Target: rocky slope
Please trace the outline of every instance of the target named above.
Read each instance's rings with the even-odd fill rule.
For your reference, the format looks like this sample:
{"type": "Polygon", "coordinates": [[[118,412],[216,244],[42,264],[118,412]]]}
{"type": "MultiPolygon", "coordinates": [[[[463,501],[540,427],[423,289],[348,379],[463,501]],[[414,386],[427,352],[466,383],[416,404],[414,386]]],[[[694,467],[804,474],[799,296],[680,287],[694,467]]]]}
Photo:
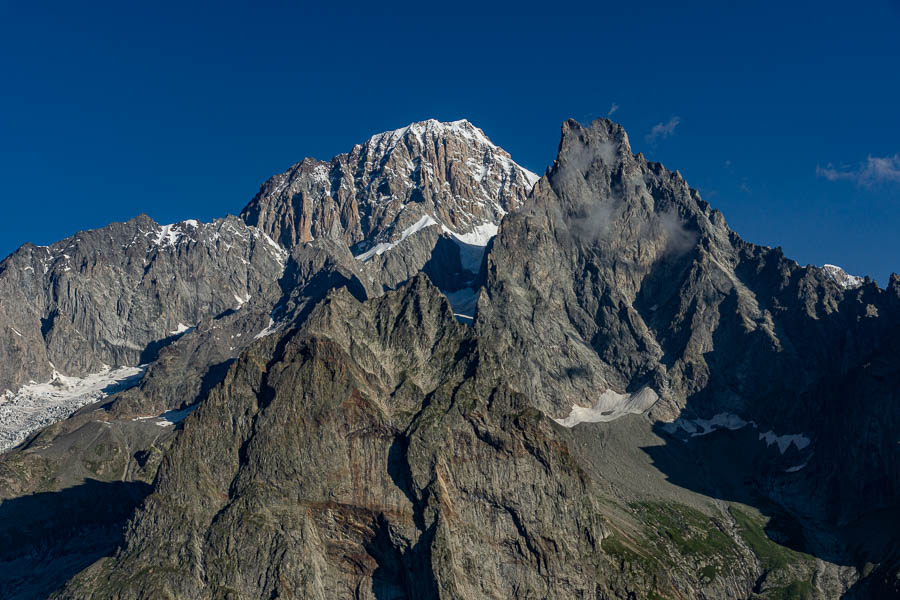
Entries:
{"type": "MultiPolygon", "coordinates": [[[[0,459],[0,593],[12,597],[105,598],[839,598],[891,597],[900,593],[897,515],[900,480],[897,346],[900,332],[900,277],[881,288],[866,280],[850,287],[831,270],[799,266],[777,250],[747,243],[676,173],[633,153],[623,128],[602,119],[589,126],[565,122],[557,160],[531,191],[533,179],[468,123],[425,122],[374,137],[328,163],[306,160],[266,183],[243,214],[250,236],[276,267],[245,303],[203,315],[164,314],[194,328],[154,348],[156,358],[138,384],[41,431],[0,459]]],[[[240,290],[230,284],[204,298],[211,306],[240,290]]],[[[166,291],[165,300],[195,307],[177,292],[166,291]]]]}
{"type": "Polygon", "coordinates": [[[78,234],[46,248],[27,244],[0,263],[0,389],[11,394],[23,384],[48,381],[57,373],[80,377],[111,367],[133,366],[151,361],[157,349],[202,321],[241,306],[254,296],[271,294],[284,268],[285,252],[260,231],[231,216],[208,224],[191,221],[162,226],[143,215],[129,221],[78,234]]]}
{"type": "Polygon", "coordinates": [[[595,593],[603,526],[589,484],[558,439],[559,431],[496,377],[495,361],[464,352],[472,334],[454,320],[448,303],[423,275],[403,289],[362,305],[344,290],[328,296],[297,333],[255,345],[232,367],[225,381],[198,410],[170,452],[152,494],[132,525],[125,551],[112,562],[99,564],[72,581],[65,595],[75,597],[273,597],[336,598],[533,596],[566,598],[595,593]],[[211,460],[198,466],[196,452],[206,452],[211,460]],[[178,537],[158,536],[160,529],[179,532],[178,537]],[[147,578],[134,575],[151,572],[172,574],[147,578]]]}

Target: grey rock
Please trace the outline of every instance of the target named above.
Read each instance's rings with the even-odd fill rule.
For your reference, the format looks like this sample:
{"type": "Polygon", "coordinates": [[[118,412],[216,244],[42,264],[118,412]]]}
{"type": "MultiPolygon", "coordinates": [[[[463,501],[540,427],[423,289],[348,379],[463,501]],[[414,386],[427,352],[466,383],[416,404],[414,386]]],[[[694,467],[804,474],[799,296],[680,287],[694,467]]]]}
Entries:
{"type": "Polygon", "coordinates": [[[125,223],[117,223],[98,230],[83,232],[48,247],[24,246],[0,264],[0,390],[14,391],[23,384],[48,381],[55,370],[69,376],[82,376],[101,371],[105,367],[133,366],[151,361],[159,347],[201,321],[238,307],[255,295],[275,294],[285,258],[284,251],[257,229],[248,226],[233,216],[207,224],[189,221],[162,227],[143,215],[125,223]]]}
{"type": "Polygon", "coordinates": [[[330,295],[314,310],[301,329],[281,340],[254,344],[235,364],[224,381],[188,420],[159,475],[155,489],[130,526],[125,549],[112,563],[98,563],[71,582],[61,597],[261,597],[291,595],[314,598],[533,596],[564,599],[607,589],[599,575],[604,559],[598,545],[605,534],[589,484],[558,438],[565,433],[497,380],[494,359],[480,360],[459,350],[469,344],[470,331],[454,321],[447,300],[421,275],[404,289],[361,304],[344,290],[330,295]],[[209,458],[201,464],[194,459],[199,450],[209,458]]]}

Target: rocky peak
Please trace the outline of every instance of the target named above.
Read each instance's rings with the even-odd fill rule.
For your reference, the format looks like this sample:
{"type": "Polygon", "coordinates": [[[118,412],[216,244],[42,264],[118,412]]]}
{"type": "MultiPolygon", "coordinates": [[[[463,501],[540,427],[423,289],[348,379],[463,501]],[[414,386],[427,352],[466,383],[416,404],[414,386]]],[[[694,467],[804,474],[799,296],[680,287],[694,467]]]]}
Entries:
{"type": "Polygon", "coordinates": [[[241,214],[246,222],[259,227],[287,247],[325,237],[342,240],[360,255],[378,244],[396,242],[412,226],[425,220],[468,243],[484,243],[493,233],[502,216],[518,208],[539,177],[514,163],[507,152],[492,143],[482,131],[465,120],[446,123],[428,120],[376,135],[327,162],[306,159],[267,181],[241,214]]]}
{"type": "Polygon", "coordinates": [[[755,246],[742,241],[679,174],[632,154],[623,128],[602,118],[586,128],[573,120],[564,123],[558,159],[534,190],[525,207],[505,220],[487,259],[487,290],[478,305],[475,327],[489,336],[502,332],[488,343],[499,347],[508,343],[527,375],[521,378],[523,388],[543,410],[566,417],[572,405],[607,408],[603,394],[612,389],[626,404],[648,386],[663,399],[656,411],[675,415],[691,398],[695,407],[715,398],[714,412],[760,406],[774,393],[765,383],[744,386],[740,397],[730,392],[723,374],[749,369],[745,361],[765,362],[778,351],[783,380],[801,390],[807,383],[799,374],[828,364],[827,348],[843,335],[841,324],[829,318],[821,334],[829,343],[809,343],[809,323],[819,323],[840,299],[838,289],[826,283],[819,270],[804,270],[777,250],[755,246]],[[722,347],[742,348],[743,354],[723,352],[716,365],[706,360],[711,350],[722,347]],[[536,337],[541,345],[519,341],[536,337]],[[758,345],[750,353],[748,338],[758,345]]]}
{"type": "Polygon", "coordinates": [[[557,162],[565,162],[573,159],[573,155],[578,155],[589,146],[591,151],[589,155],[591,159],[600,161],[608,165],[631,156],[631,148],[627,133],[621,125],[607,119],[599,118],[586,127],[574,119],[567,120],[562,126],[561,139],[557,162]]]}

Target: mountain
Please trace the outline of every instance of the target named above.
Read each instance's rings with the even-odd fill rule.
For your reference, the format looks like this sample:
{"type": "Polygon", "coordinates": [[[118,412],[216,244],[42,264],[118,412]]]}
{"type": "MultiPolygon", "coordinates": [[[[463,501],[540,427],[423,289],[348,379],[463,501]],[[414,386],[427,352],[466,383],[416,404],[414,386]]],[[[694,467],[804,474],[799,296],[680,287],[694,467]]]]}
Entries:
{"type": "MultiPolygon", "coordinates": [[[[439,238],[447,240],[437,248],[442,264],[442,274],[446,279],[448,268],[460,273],[478,271],[485,244],[495,233],[502,216],[518,209],[539,177],[513,162],[508,153],[491,142],[482,131],[465,120],[448,123],[429,120],[378,135],[327,162],[306,159],[268,180],[241,214],[246,223],[259,228],[288,248],[323,238],[342,241],[363,264],[371,284],[382,289],[391,289],[420,271],[433,254],[439,238]],[[408,247],[402,252],[389,252],[404,241],[408,247]],[[411,235],[426,230],[428,237],[411,235]]],[[[453,282],[457,288],[466,283],[466,277],[453,282]]]]}
{"type": "Polygon", "coordinates": [[[589,126],[564,122],[557,159],[540,179],[522,168],[470,123],[427,121],[378,135],[327,162],[306,159],[266,182],[237,219],[159,227],[144,217],[73,237],[46,250],[24,247],[0,265],[1,316],[28,342],[0,347],[12,416],[59,389],[54,416],[96,399],[0,457],[0,591],[4,597],[109,598],[870,598],[900,594],[898,427],[900,276],[881,288],[868,278],[849,285],[830,268],[802,267],[775,249],[744,242],[679,174],[632,152],[625,129],[602,118],[589,126]]]}
{"type": "Polygon", "coordinates": [[[508,153],[491,142],[482,131],[465,120],[448,123],[429,120],[377,135],[326,162],[307,158],[264,183],[259,192],[241,214],[245,221],[260,228],[286,247],[324,237],[341,240],[361,251],[395,240],[400,232],[427,216],[463,240],[478,241],[499,222],[503,215],[518,209],[538,177],[514,163],[508,153]]]}
{"type": "Polygon", "coordinates": [[[151,360],[155,345],[206,319],[243,305],[255,294],[265,294],[284,270],[285,252],[261,231],[231,217],[207,224],[192,221],[162,226],[143,215],[124,223],[117,223],[96,231],[86,231],[45,248],[27,244],[0,263],[0,331],[4,341],[0,355],[0,388],[12,391],[26,382],[48,380],[55,370],[70,376],[82,376],[100,371],[106,366],[136,365],[151,360]]]}
{"type": "MultiPolygon", "coordinates": [[[[253,298],[249,312],[269,313],[284,293],[278,282],[284,275],[289,248],[321,246],[372,294],[395,287],[424,268],[451,293],[465,306],[472,296],[464,291],[478,270],[485,245],[505,212],[517,209],[538,177],[514,163],[508,154],[467,121],[444,123],[431,120],[377,135],[327,163],[307,159],[263,184],[259,193],[242,212],[243,220],[231,216],[208,224],[192,220],[163,226],[142,215],[125,223],[81,233],[48,247],[24,246],[0,264],[0,356],[0,389],[7,400],[0,409],[0,450],[23,440],[28,433],[106,394],[81,391],[97,378],[114,387],[134,376],[133,368],[153,361],[157,351],[199,324],[241,308],[253,298]],[[49,384],[57,401],[39,406],[49,384]]],[[[218,359],[233,359],[245,345],[238,339],[218,359]]],[[[157,403],[161,408],[180,408],[180,401],[157,403]]]]}

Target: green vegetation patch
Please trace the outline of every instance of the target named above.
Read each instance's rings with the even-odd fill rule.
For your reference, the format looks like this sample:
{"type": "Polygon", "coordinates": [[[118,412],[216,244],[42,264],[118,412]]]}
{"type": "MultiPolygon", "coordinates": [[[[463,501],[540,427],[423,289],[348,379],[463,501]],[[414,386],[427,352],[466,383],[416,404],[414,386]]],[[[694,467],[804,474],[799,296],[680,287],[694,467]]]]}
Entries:
{"type": "Polygon", "coordinates": [[[812,595],[812,587],[810,582],[806,581],[794,581],[788,585],[777,590],[772,597],[774,600],[808,600],[812,595]]]}
{"type": "Polygon", "coordinates": [[[601,542],[601,547],[603,551],[612,556],[628,562],[633,562],[639,558],[637,554],[628,547],[620,536],[615,533],[604,538],[601,542]]]}
{"type": "Polygon", "coordinates": [[[638,511],[641,519],[663,539],[671,542],[682,555],[695,555],[709,557],[715,556],[728,557],[735,554],[735,542],[717,527],[713,519],[697,510],[677,503],[659,503],[643,502],[632,506],[638,511]]]}
{"type": "Polygon", "coordinates": [[[707,565],[700,570],[700,574],[702,578],[708,581],[712,581],[717,576],[718,572],[718,568],[714,565],[707,565]]]}
{"type": "MultiPolygon", "coordinates": [[[[766,519],[753,516],[733,504],[728,508],[738,525],[739,534],[759,560],[764,569],[773,571],[785,568],[789,565],[806,562],[812,559],[810,556],[783,546],[770,539],[765,532],[766,519]]],[[[802,597],[804,596],[781,596],[787,598],[802,597]]]]}

